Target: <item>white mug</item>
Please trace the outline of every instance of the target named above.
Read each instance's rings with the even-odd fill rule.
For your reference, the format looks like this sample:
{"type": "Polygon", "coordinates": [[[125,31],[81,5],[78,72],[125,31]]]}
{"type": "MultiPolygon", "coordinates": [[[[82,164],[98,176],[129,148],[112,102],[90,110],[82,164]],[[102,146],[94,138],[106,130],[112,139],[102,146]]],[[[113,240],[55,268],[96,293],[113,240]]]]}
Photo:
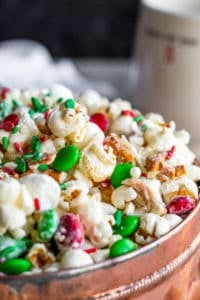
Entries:
{"type": "Polygon", "coordinates": [[[192,142],[200,141],[200,0],[141,0],[141,13],[139,21],[134,58],[134,72],[137,74],[135,80],[131,87],[134,98],[134,105],[143,112],[157,112],[163,115],[167,121],[174,120],[179,130],[183,128],[191,132],[192,142]]]}

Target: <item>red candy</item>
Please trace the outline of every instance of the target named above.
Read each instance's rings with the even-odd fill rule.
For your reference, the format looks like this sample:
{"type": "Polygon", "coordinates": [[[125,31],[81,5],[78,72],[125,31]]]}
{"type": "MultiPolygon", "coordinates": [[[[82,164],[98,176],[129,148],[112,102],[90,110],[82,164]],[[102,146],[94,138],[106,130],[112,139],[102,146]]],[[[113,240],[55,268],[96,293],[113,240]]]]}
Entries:
{"type": "Polygon", "coordinates": [[[105,131],[107,127],[108,123],[107,116],[106,118],[105,114],[101,113],[95,113],[91,115],[90,118],[90,122],[92,122],[96,124],[102,131],[105,131]]]}
{"type": "Polygon", "coordinates": [[[14,126],[18,125],[19,121],[19,118],[17,114],[13,113],[14,114],[11,114],[6,117],[5,117],[3,122],[11,122],[15,125],[14,126]]]}
{"type": "Polygon", "coordinates": [[[180,215],[187,213],[192,210],[195,206],[195,200],[193,198],[186,196],[180,196],[176,197],[168,204],[166,208],[167,208],[168,213],[170,213],[180,215]]]}
{"type": "Polygon", "coordinates": [[[60,224],[57,232],[55,236],[55,239],[57,244],[59,248],[64,248],[64,249],[69,247],[74,248],[80,248],[84,240],[84,232],[82,224],[80,220],[79,216],[72,213],[67,213],[61,217],[60,224]]]}

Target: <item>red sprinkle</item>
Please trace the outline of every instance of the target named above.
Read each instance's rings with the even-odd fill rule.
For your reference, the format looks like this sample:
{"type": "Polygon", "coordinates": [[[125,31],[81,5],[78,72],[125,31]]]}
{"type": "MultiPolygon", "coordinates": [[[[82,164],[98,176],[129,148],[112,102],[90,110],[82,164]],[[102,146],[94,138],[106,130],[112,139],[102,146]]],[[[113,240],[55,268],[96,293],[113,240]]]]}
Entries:
{"type": "Polygon", "coordinates": [[[23,151],[21,145],[19,143],[15,142],[14,145],[15,148],[18,153],[22,153],[23,151]]]}
{"type": "Polygon", "coordinates": [[[180,215],[187,213],[192,210],[195,206],[195,200],[193,198],[186,196],[180,196],[176,197],[168,204],[166,208],[167,208],[167,212],[170,213],[180,215]]]}
{"type": "Polygon", "coordinates": [[[105,180],[101,182],[100,181],[100,185],[104,188],[105,188],[111,185],[111,183],[110,179],[107,179],[105,180]]]}
{"type": "Polygon", "coordinates": [[[167,160],[171,159],[171,157],[172,157],[174,153],[176,148],[174,144],[171,149],[168,151],[167,150],[166,159],[167,160]]]}
{"type": "Polygon", "coordinates": [[[41,206],[40,208],[40,202],[39,198],[34,198],[34,204],[35,210],[40,210],[41,206]]]}
{"type": "Polygon", "coordinates": [[[135,112],[131,110],[122,110],[121,113],[121,115],[125,116],[129,116],[133,118],[136,116],[135,112]]]}
{"type": "Polygon", "coordinates": [[[87,248],[89,249],[84,249],[85,252],[89,254],[94,253],[98,250],[95,248],[87,248]]]}
{"type": "Polygon", "coordinates": [[[90,118],[90,122],[92,122],[96,124],[102,131],[105,131],[107,127],[108,123],[108,121],[106,115],[102,113],[95,113],[91,115],[90,118]]]}
{"type": "Polygon", "coordinates": [[[2,168],[3,172],[4,172],[11,176],[14,176],[16,173],[14,169],[8,167],[4,167],[2,168]]]}
{"type": "Polygon", "coordinates": [[[13,113],[14,114],[11,114],[4,118],[3,122],[10,122],[14,124],[14,126],[18,125],[19,121],[19,118],[17,114],[13,113]]]}
{"type": "Polygon", "coordinates": [[[1,97],[4,99],[7,95],[10,90],[9,88],[5,87],[4,86],[1,90],[1,97]]]}
{"type": "Polygon", "coordinates": [[[47,141],[48,140],[48,136],[42,136],[40,139],[41,143],[43,143],[47,141]]]}
{"type": "Polygon", "coordinates": [[[51,111],[50,109],[47,109],[44,114],[44,118],[47,120],[49,118],[51,111]]]}

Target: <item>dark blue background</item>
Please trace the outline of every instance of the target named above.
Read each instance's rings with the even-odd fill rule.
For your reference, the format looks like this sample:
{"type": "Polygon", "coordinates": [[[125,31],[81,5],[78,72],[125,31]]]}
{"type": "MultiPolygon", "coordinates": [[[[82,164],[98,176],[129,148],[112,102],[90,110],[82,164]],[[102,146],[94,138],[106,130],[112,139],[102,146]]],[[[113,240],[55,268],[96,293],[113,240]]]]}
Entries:
{"type": "Polygon", "coordinates": [[[55,56],[86,57],[129,57],[133,44],[138,11],[138,0],[45,0],[0,0],[0,40],[15,38],[30,38],[42,42],[50,49],[51,53],[55,56]]]}

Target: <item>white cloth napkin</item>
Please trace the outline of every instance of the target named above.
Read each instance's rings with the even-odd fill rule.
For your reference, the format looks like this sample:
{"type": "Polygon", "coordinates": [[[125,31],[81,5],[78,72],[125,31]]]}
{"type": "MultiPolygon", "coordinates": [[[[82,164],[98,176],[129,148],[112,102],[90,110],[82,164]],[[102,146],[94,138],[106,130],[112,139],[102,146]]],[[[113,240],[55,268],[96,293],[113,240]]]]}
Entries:
{"type": "Polygon", "coordinates": [[[87,89],[91,88],[96,90],[102,94],[109,97],[113,97],[117,95],[117,89],[109,83],[88,78],[82,75],[77,69],[72,60],[65,58],[61,58],[57,60],[53,59],[49,51],[40,43],[30,40],[23,40],[11,40],[0,42],[0,84],[7,87],[24,88],[31,87],[46,88],[55,83],[60,83],[65,85],[72,90],[75,94],[80,93],[87,89]]]}

